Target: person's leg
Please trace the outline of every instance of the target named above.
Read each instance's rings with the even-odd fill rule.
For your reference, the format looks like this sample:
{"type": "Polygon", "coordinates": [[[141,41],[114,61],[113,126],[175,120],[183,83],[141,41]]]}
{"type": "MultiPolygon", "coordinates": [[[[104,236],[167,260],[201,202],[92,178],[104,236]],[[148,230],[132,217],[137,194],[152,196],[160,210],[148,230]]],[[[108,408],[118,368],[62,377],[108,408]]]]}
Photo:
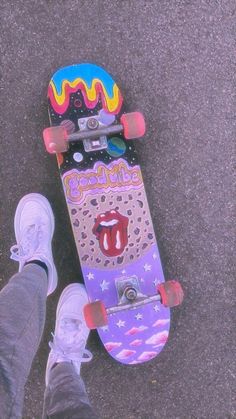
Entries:
{"type": "Polygon", "coordinates": [[[52,256],[51,243],[54,227],[54,219],[51,208],[46,198],[36,194],[29,194],[19,202],[15,216],[15,230],[17,245],[12,247],[12,258],[20,262],[19,273],[13,276],[9,282],[0,293],[0,414],[4,419],[21,417],[24,397],[24,387],[36,352],[42,335],[45,320],[46,298],[55,288],[57,284],[57,275],[52,256]]]}
{"type": "Polygon", "coordinates": [[[45,392],[44,407],[43,419],[97,419],[98,417],[93,410],[89,401],[83,381],[81,377],[77,372],[73,364],[66,362],[62,362],[57,364],[51,371],[50,380],[45,392]]]}
{"type": "Polygon", "coordinates": [[[24,394],[24,388],[31,366],[32,362],[40,341],[43,330],[45,319],[47,289],[48,285],[46,272],[40,267],[35,264],[29,264],[22,269],[22,271],[14,276],[0,293],[0,413],[0,417],[6,418],[17,417],[21,417],[24,394]]]}
{"type": "Polygon", "coordinates": [[[50,342],[51,349],[48,360],[46,371],[46,387],[44,399],[44,407],[43,418],[66,419],[93,419],[97,418],[90,404],[83,381],[80,376],[80,372],[81,362],[87,362],[91,360],[92,354],[85,348],[89,332],[84,320],[83,309],[84,305],[89,301],[86,293],[85,288],[82,284],[70,284],[63,292],[58,303],[56,319],[55,331],[53,335],[53,342],[50,342]]]}

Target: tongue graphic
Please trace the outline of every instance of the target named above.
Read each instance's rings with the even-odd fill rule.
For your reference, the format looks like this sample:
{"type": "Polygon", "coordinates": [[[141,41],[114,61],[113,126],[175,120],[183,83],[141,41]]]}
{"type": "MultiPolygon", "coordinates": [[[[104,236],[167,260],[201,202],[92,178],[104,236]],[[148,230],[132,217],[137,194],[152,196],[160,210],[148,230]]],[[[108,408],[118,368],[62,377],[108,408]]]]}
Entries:
{"type": "Polygon", "coordinates": [[[113,210],[100,215],[96,219],[93,231],[99,241],[100,248],[103,253],[107,256],[117,256],[123,253],[124,249],[128,242],[128,236],[127,232],[128,222],[128,218],[122,215],[118,211],[113,210]]]}
{"type": "Polygon", "coordinates": [[[120,231],[119,229],[119,225],[118,224],[111,227],[107,227],[103,226],[99,237],[99,241],[100,247],[104,254],[108,256],[115,256],[120,254],[121,253],[122,243],[122,238],[123,238],[121,229],[120,231]]]}

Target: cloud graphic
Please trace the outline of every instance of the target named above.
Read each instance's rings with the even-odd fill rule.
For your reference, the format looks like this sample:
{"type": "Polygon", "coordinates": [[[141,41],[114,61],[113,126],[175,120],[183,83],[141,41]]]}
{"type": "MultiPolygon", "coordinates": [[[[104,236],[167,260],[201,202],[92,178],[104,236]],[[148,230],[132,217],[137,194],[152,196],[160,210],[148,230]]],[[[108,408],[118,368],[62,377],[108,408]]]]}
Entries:
{"type": "Polygon", "coordinates": [[[123,350],[116,355],[117,358],[123,360],[121,359],[126,359],[135,354],[137,352],[133,350],[127,350],[125,349],[123,350]]]}
{"type": "Polygon", "coordinates": [[[120,342],[108,342],[104,345],[106,349],[109,352],[116,348],[120,347],[123,344],[120,342]]]}
{"type": "Polygon", "coordinates": [[[165,344],[168,338],[168,331],[165,330],[165,331],[155,334],[144,342],[148,345],[154,345],[165,344]]]}
{"type": "Polygon", "coordinates": [[[137,339],[133,341],[130,343],[130,346],[140,346],[141,345],[143,341],[141,339],[137,339]]]}
{"type": "Polygon", "coordinates": [[[134,335],[143,331],[149,328],[146,326],[140,325],[142,326],[136,327],[134,327],[125,333],[125,335],[134,335]]]}
{"type": "Polygon", "coordinates": [[[152,352],[146,351],[144,352],[138,357],[138,361],[148,361],[154,358],[157,354],[157,352],[151,351],[152,352]]]}
{"type": "Polygon", "coordinates": [[[170,320],[171,319],[158,319],[153,325],[153,327],[157,327],[167,325],[165,324],[169,324],[170,320]]]}

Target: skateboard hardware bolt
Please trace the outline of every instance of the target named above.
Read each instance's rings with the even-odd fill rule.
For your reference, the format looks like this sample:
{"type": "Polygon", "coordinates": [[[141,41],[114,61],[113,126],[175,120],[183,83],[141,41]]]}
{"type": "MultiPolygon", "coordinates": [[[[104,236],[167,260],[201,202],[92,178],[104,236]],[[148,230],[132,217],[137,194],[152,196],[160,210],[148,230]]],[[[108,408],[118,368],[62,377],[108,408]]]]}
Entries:
{"type": "Polygon", "coordinates": [[[91,119],[88,119],[87,124],[87,128],[91,130],[97,129],[99,125],[99,121],[98,123],[97,119],[93,118],[89,118],[91,119]]]}
{"type": "Polygon", "coordinates": [[[137,297],[137,290],[133,287],[128,287],[124,290],[124,294],[126,298],[130,301],[134,301],[137,297]]]}

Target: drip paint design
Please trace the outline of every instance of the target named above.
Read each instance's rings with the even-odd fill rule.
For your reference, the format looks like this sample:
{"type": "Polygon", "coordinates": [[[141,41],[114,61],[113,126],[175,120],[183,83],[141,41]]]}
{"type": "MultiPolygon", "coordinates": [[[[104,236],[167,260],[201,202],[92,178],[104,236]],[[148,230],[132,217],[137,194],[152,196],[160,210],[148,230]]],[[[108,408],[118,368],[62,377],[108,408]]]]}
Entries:
{"type": "Polygon", "coordinates": [[[81,64],[79,65],[75,65],[58,70],[51,79],[48,90],[48,96],[54,110],[59,114],[64,114],[69,106],[70,98],[70,94],[77,92],[79,90],[81,91],[87,108],[92,109],[97,105],[100,97],[101,97],[103,109],[109,113],[118,114],[122,105],[123,99],[118,87],[109,74],[99,67],[92,64],[81,64]]]}

